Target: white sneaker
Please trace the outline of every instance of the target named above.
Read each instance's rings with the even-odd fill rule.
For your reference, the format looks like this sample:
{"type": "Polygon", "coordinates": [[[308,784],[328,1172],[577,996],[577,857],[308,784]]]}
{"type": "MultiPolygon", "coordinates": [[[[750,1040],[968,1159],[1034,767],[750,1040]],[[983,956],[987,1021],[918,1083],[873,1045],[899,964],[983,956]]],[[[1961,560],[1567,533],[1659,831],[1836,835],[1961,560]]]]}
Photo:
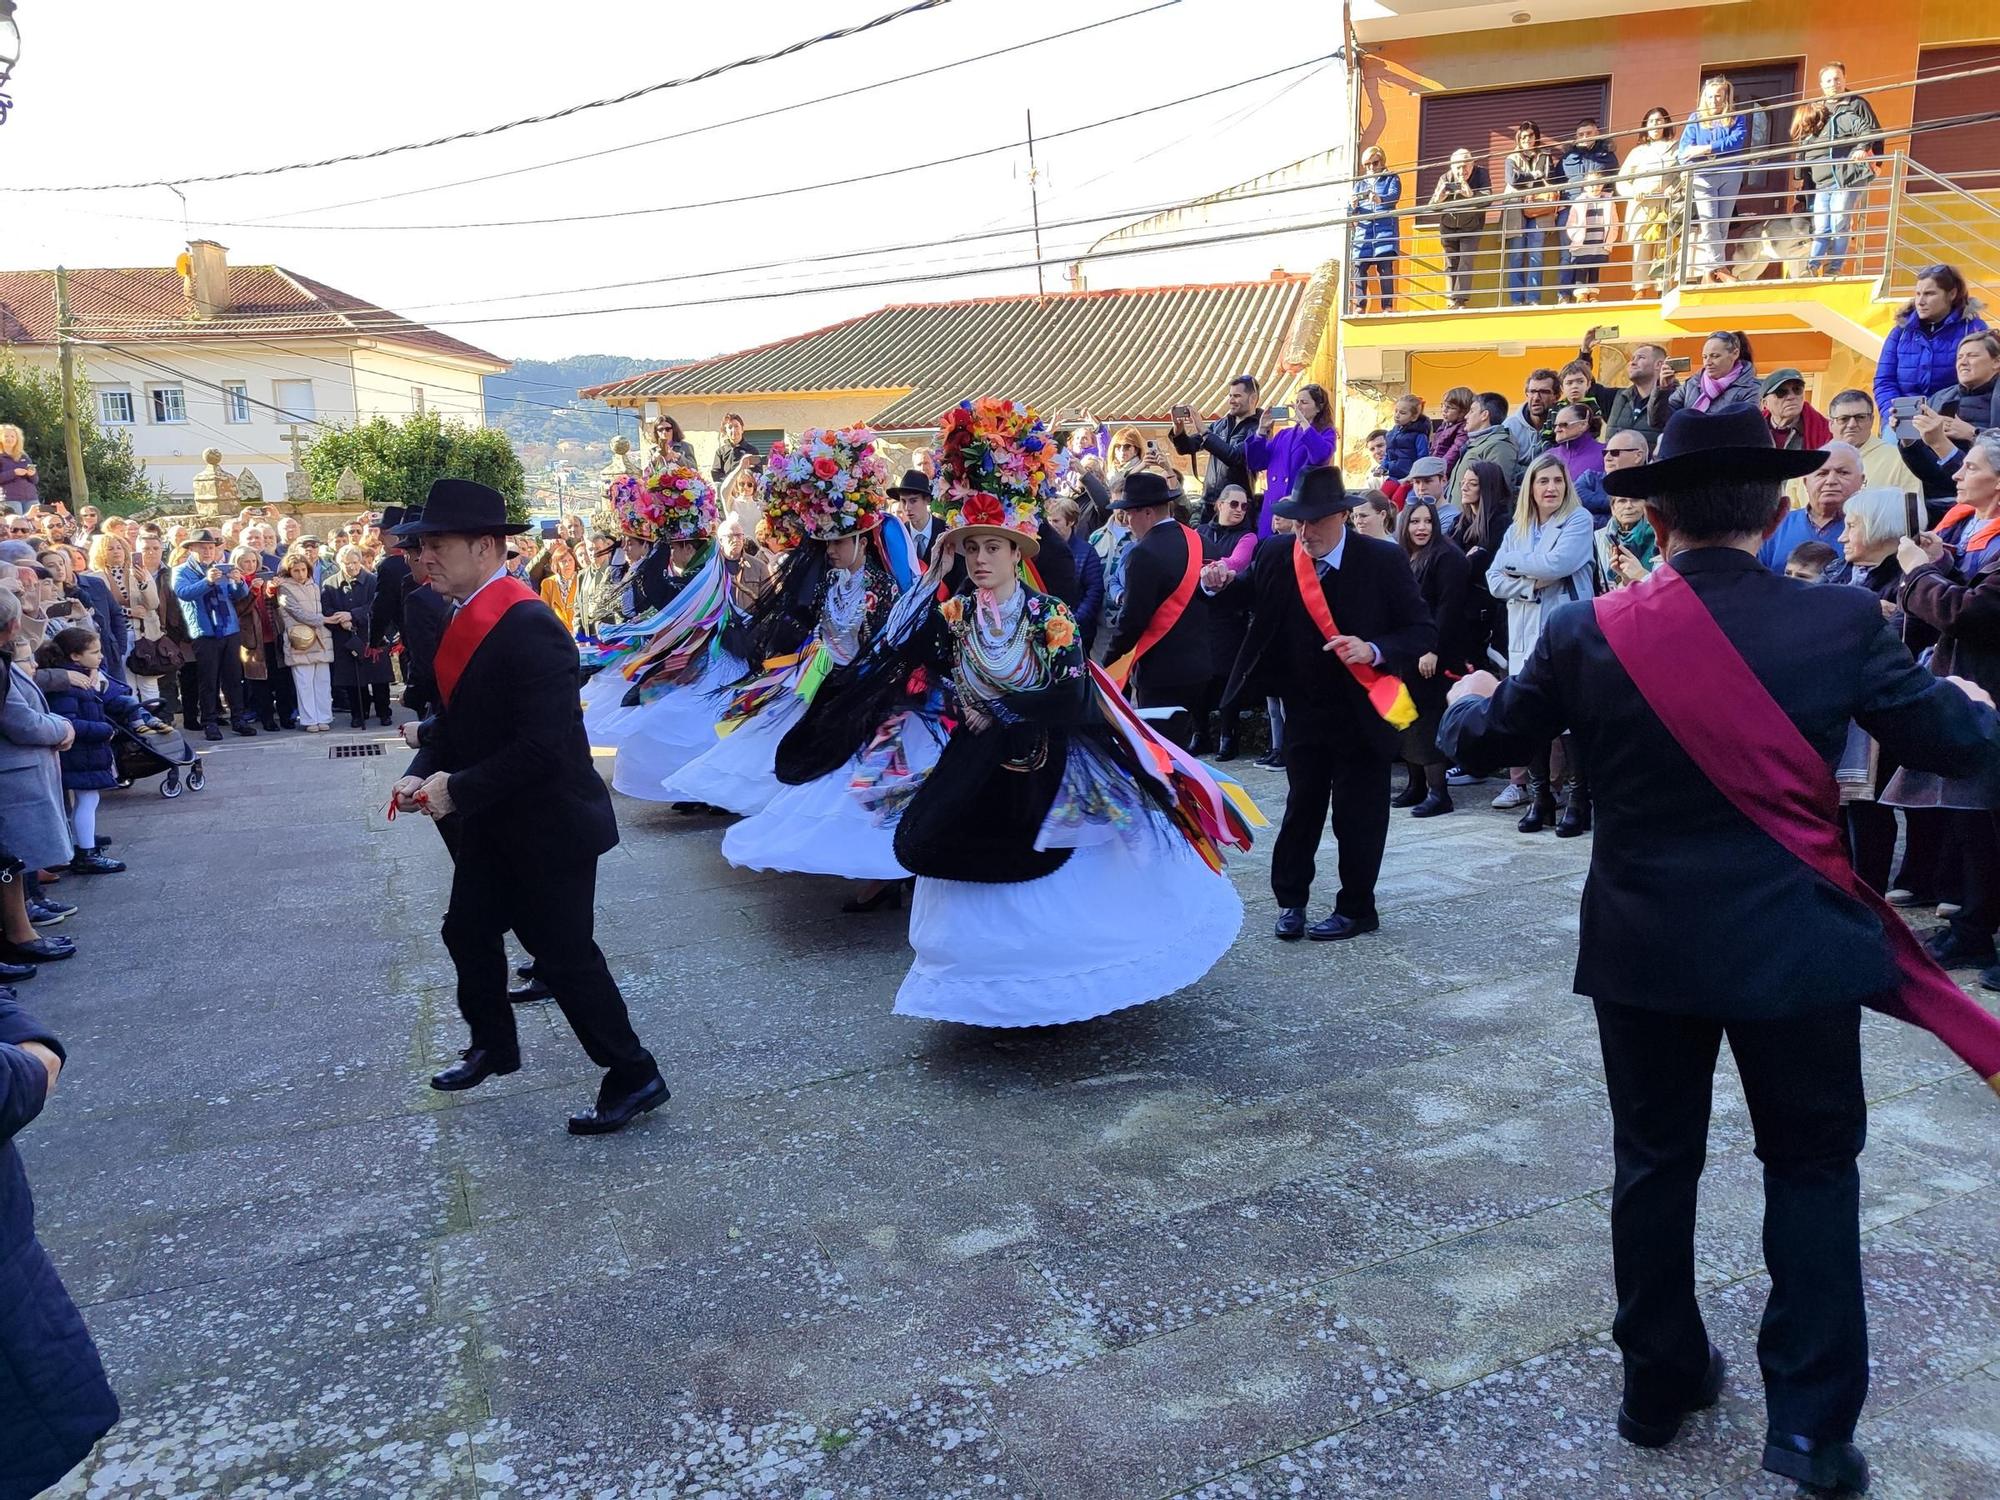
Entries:
{"type": "Polygon", "coordinates": [[[1960,913],[1962,909],[1959,903],[1943,902],[1936,909],[1936,916],[1941,919],[1948,919],[1960,913]]]}
{"type": "Polygon", "coordinates": [[[1511,810],[1525,806],[1530,799],[1526,787],[1509,783],[1491,803],[1491,807],[1496,810],[1511,810]]]}
{"type": "Polygon", "coordinates": [[[1887,891],[1884,896],[1885,901],[1892,906],[1901,907],[1908,907],[1916,904],[1915,892],[1898,886],[1887,891]]]}

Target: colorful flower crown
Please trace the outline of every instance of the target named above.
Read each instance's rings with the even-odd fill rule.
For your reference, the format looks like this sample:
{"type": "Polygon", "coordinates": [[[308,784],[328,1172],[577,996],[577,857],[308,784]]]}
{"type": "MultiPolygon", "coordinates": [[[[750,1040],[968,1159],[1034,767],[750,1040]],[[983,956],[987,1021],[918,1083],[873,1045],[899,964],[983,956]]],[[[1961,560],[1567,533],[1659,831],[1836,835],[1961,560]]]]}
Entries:
{"type": "Polygon", "coordinates": [[[645,498],[656,513],[656,527],[660,538],[669,541],[697,540],[712,532],[715,519],[715,495],[711,484],[694,469],[674,461],[654,473],[645,483],[645,498]]]}
{"type": "Polygon", "coordinates": [[[873,529],[887,507],[888,468],[872,430],[862,425],[837,429],[807,428],[795,448],[780,440],[770,449],[760,486],[766,516],[757,528],[759,541],[784,551],[807,539],[830,541],[873,529]]]}
{"type": "Polygon", "coordinates": [[[951,407],[940,420],[940,441],[936,451],[940,478],[931,509],[952,529],[968,526],[991,526],[1032,536],[1038,533],[1043,502],[1067,467],[1067,458],[1034,411],[1007,399],[982,397],[951,407]]]}

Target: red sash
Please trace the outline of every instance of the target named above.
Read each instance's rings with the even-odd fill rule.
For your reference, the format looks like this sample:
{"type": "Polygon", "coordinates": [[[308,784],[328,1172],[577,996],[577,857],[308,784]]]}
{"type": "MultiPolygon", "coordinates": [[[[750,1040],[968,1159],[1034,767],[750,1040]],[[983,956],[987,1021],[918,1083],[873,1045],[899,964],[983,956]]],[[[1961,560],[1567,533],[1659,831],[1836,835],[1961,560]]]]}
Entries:
{"type": "Polygon", "coordinates": [[[1838,826],[1838,791],[1826,765],[1745,662],[1684,578],[1664,563],[1641,585],[1596,597],[1593,608],[1607,643],[1649,707],[1701,772],[1755,826],[1833,887],[1863,905],[1879,919],[1898,973],[1895,994],[1870,1000],[1871,1008],[1929,1031],[2000,1092],[2000,1021],[1967,996],[1928,952],[1895,910],[1855,875],[1838,826]]]}
{"type": "Polygon", "coordinates": [[[1187,547],[1187,562],[1182,578],[1156,611],[1133,648],[1105,670],[1122,691],[1125,687],[1131,673],[1143,658],[1180,620],[1193,596],[1202,570],[1201,544],[1198,534],[1182,523],[1174,521],[1162,523],[1177,526],[1184,534],[1187,547]]]}
{"type": "Polygon", "coordinates": [[[442,699],[448,707],[458,681],[470,659],[502,616],[518,604],[539,602],[539,595],[520,579],[505,574],[484,585],[469,602],[455,612],[445,630],[434,660],[434,671],[442,699]]]}
{"type": "MultiPolygon", "coordinates": [[[[1342,662],[1363,690],[1371,705],[1381,718],[1397,729],[1407,728],[1419,716],[1403,680],[1368,663],[1342,662]]],[[[1331,613],[1316,566],[1302,542],[1295,542],[1292,552],[1293,570],[1301,601],[1325,641],[1330,641],[1340,633],[1331,613]]]]}

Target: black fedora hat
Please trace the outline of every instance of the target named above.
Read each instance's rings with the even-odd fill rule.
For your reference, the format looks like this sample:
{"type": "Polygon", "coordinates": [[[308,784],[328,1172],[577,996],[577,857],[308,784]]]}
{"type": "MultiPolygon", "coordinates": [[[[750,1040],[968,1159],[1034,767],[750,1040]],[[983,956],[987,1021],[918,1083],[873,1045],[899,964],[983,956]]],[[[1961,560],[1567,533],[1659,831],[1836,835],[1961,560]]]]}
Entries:
{"type": "Polygon", "coordinates": [[[1171,503],[1177,496],[1177,492],[1163,476],[1146,469],[1135,469],[1126,474],[1121,492],[1111,499],[1110,506],[1114,509],[1142,508],[1171,503]]]}
{"type": "Polygon", "coordinates": [[[1272,515],[1293,520],[1310,522],[1353,509],[1358,500],[1346,491],[1339,472],[1327,464],[1305,469],[1285,498],[1274,505],[1272,515]]]}
{"type": "Polygon", "coordinates": [[[508,521],[505,498],[498,492],[478,482],[454,478],[434,479],[423,504],[394,531],[397,536],[407,539],[433,533],[514,535],[530,530],[528,524],[508,521]]]}
{"type": "Polygon", "coordinates": [[[886,494],[892,498],[908,495],[929,500],[933,497],[932,481],[920,470],[913,468],[905,471],[900,482],[888,488],[886,494]]]}
{"type": "Polygon", "coordinates": [[[1645,499],[1718,481],[1761,481],[1777,483],[1811,474],[1823,466],[1826,454],[1816,450],[1784,450],[1776,448],[1761,409],[1746,404],[1710,414],[1684,409],[1673,414],[1664,428],[1654,461],[1605,474],[1604,491],[1612,497],[1645,499]]]}

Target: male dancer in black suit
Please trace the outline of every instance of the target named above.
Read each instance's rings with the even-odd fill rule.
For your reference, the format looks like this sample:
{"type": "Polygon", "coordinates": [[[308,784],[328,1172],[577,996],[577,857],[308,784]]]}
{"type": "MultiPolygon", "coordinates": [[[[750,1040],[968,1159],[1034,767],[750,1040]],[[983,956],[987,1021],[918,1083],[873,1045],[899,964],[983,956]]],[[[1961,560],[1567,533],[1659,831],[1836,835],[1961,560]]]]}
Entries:
{"type": "MultiPolygon", "coordinates": [[[[1199,536],[1172,514],[1178,494],[1163,476],[1144,468],[1127,473],[1122,489],[1110,504],[1122,513],[1135,538],[1125,558],[1125,596],[1106,655],[1116,678],[1127,655],[1134,659],[1123,667],[1132,703],[1139,708],[1178,707],[1191,709],[1203,702],[1212,669],[1207,597],[1198,585],[1202,554],[1199,536]]],[[[1196,740],[1184,746],[1196,754],[1205,753],[1206,745],[1196,740]]]]}
{"type": "Polygon", "coordinates": [[[1577,738],[1592,769],[1596,822],[1573,987],[1594,1000],[1614,1129],[1613,1259],[1618,1305],[1613,1331],[1626,1364],[1619,1432],[1643,1447],[1670,1443],[1687,1413],[1715,1403],[1724,1378],[1722,1357],[1709,1341],[1695,1296],[1695,1214],[1719,1044],[1728,1037],[1749,1107],[1765,1184],[1764,1237],[1771,1287],[1758,1344],[1770,1421],[1762,1466],[1822,1494],[1866,1489],[1869,1466],[1851,1439],[1869,1385],[1856,1166],[1866,1127],[1859,1030],[1861,1004],[1907,981],[1884,918],[1806,861],[1812,808],[1832,863],[1839,864],[1832,771],[1855,721],[1902,765],[1972,776],[2000,774],[2000,725],[1979,688],[1919,669],[1867,590],[1807,586],[1766,571],[1756,554],[1787,512],[1782,481],[1808,473],[1822,454],[1778,451],[1754,407],[1714,414],[1675,413],[1654,462],[1607,475],[1609,493],[1644,499],[1668,564],[1633,592],[1553,612],[1525,669],[1503,684],[1481,671],[1455,684],[1438,741],[1457,763],[1481,772],[1516,763],[1566,730],[1577,738]],[[1794,748],[1752,759],[1751,747],[1794,748]]]}
{"type": "Polygon", "coordinates": [[[1201,577],[1209,592],[1244,591],[1252,597],[1252,621],[1223,696],[1224,708],[1276,695],[1284,705],[1287,802],[1272,858],[1272,885],[1280,912],[1274,934],[1279,939],[1345,940],[1380,928],[1374,893],[1388,832],[1391,764],[1398,754],[1401,733],[1381,716],[1355,672],[1358,668],[1406,678],[1436,645],[1436,629],[1404,554],[1397,544],[1349,532],[1345,520],[1354,504],[1335,469],[1310,468],[1273,513],[1299,523],[1295,536],[1273,536],[1259,543],[1247,573],[1238,576],[1221,560],[1208,564],[1201,577]],[[1329,814],[1338,849],[1340,887],[1332,914],[1308,928],[1305,921],[1317,851],[1329,814]]]}
{"type": "Polygon", "coordinates": [[[525,584],[505,574],[505,537],[526,528],[508,524],[502,495],[470,480],[442,479],[432,485],[421,518],[399,528],[417,547],[431,586],[455,604],[435,658],[438,704],[431,717],[403,731],[418,753],[395,787],[395,807],[455,821],[453,885],[442,934],[458,973],[458,1002],[471,1034],[461,1061],[431,1079],[439,1091],[463,1090],[521,1066],[516,1027],[507,992],[506,931],[514,930],[592,1061],[607,1070],[594,1107],[569,1118],[572,1134],[608,1134],[669,1098],[653,1056],[641,1045],[592,933],[597,860],[619,837],[607,789],[593,767],[581,720],[577,653],[569,633],[525,584]],[[525,828],[511,812],[524,792],[538,797],[541,815],[525,828]]]}

